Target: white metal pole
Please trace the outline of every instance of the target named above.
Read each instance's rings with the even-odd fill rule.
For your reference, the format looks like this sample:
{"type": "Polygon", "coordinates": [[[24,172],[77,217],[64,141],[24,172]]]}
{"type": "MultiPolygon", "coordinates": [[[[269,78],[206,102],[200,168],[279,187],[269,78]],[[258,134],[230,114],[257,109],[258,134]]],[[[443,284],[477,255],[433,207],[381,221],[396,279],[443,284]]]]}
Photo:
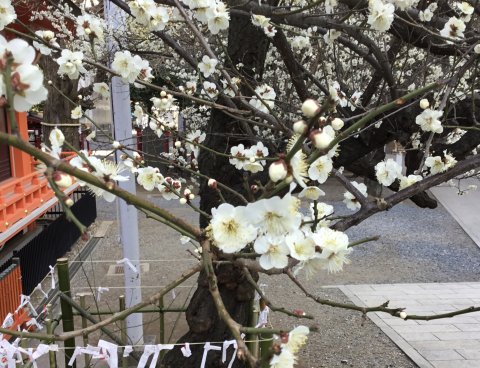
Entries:
{"type": "MultiPolygon", "coordinates": [[[[136,209],[132,206],[127,205],[125,201],[117,199],[117,209],[120,238],[120,242],[123,248],[123,257],[130,259],[139,273],[135,273],[127,264],[124,264],[125,301],[127,308],[141,302],[142,298],[141,293],[141,273],[139,261],[140,255],[138,227],[138,214],[136,209]]],[[[135,142],[132,135],[131,111],[130,98],[130,88],[129,84],[124,82],[118,77],[113,77],[111,83],[112,116],[114,129],[114,134],[115,140],[120,142],[127,147],[131,147],[135,142]]],[[[143,344],[143,317],[141,313],[131,315],[126,319],[128,342],[130,344],[143,344]]],[[[115,32],[119,26],[120,22],[115,22],[122,19],[122,11],[109,1],[105,1],[105,17],[115,32]]],[[[119,187],[132,193],[136,194],[136,187],[134,174],[130,174],[130,180],[117,183],[119,187]]],[[[116,158],[117,162],[121,162],[120,158],[121,152],[116,152],[116,158]]]]}

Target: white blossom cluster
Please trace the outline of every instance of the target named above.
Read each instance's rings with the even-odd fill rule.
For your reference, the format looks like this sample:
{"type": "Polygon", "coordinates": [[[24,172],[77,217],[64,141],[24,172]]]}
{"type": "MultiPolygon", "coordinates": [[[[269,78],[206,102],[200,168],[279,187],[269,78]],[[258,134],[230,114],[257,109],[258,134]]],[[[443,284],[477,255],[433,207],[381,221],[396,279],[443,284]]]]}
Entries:
{"type": "Polygon", "coordinates": [[[260,265],[265,269],[287,267],[290,258],[296,261],[295,272],[305,269],[309,276],[322,268],[334,273],[342,270],[344,264],[349,264],[347,257],[350,252],[348,236],[343,233],[324,226],[313,227],[303,224],[312,222],[312,217],[303,215],[299,210],[301,201],[290,194],[281,198],[277,196],[267,199],[263,199],[245,206],[235,206],[225,203],[212,210],[212,219],[210,225],[211,238],[219,249],[226,253],[240,252],[251,244],[256,252],[261,255],[259,259],[260,265]]]}

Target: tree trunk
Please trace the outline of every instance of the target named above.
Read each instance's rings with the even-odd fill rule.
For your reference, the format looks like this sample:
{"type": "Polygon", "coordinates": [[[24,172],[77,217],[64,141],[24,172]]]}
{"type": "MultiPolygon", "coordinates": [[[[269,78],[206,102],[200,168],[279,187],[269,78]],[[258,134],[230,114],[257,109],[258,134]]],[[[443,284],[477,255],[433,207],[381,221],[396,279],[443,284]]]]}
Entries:
{"type": "MultiPolygon", "coordinates": [[[[206,274],[202,272],[198,279],[198,286],[187,309],[186,318],[190,329],[178,342],[219,342],[232,339],[231,333],[219,317],[209,291],[206,274]]],[[[253,26],[249,17],[240,17],[232,15],[229,32],[228,54],[234,65],[241,62],[244,66],[241,73],[252,82],[255,74],[261,76],[269,43],[262,31],[253,26]]],[[[219,290],[226,307],[231,316],[239,323],[243,325],[249,325],[249,318],[255,291],[245,278],[242,269],[229,265],[223,265],[216,268],[219,290]]],[[[231,146],[245,143],[245,139],[228,137],[239,133],[245,134],[239,122],[219,111],[214,110],[210,119],[205,145],[217,151],[224,152],[229,152],[231,146]]],[[[238,191],[243,192],[243,178],[241,173],[223,157],[218,156],[206,151],[200,151],[199,166],[201,172],[209,177],[214,178],[238,191]]],[[[174,368],[199,368],[204,350],[202,345],[192,345],[192,357],[184,358],[179,348],[169,351],[162,362],[165,367],[174,368]]],[[[205,180],[201,185],[200,193],[201,197],[200,208],[208,213],[220,204],[220,199],[214,190],[209,188],[205,180]]],[[[210,351],[207,356],[206,368],[227,367],[233,351],[232,346],[228,352],[226,364],[221,362],[221,351],[210,351]]],[[[239,204],[236,198],[224,192],[226,200],[235,205],[239,204]]],[[[200,227],[207,227],[208,219],[200,218],[200,227]]],[[[237,368],[245,366],[244,362],[236,360],[233,366],[237,368]]],[[[259,275],[252,275],[257,281],[259,275]]],[[[248,96],[253,93],[244,91],[248,96]]]]}
{"type": "MultiPolygon", "coordinates": [[[[43,140],[49,147],[49,135],[51,131],[56,126],[63,132],[66,141],[76,148],[80,148],[79,120],[75,120],[71,119],[71,111],[75,106],[51,86],[47,86],[48,90],[48,96],[45,102],[43,120],[45,124],[42,129],[43,133],[43,140]]],[[[44,73],[44,77],[46,81],[52,80],[54,86],[63,92],[71,100],[76,101],[78,97],[78,80],[71,80],[67,77],[60,77],[57,72],[58,70],[58,65],[52,57],[43,55],[40,60],[39,63],[44,73]]]]}

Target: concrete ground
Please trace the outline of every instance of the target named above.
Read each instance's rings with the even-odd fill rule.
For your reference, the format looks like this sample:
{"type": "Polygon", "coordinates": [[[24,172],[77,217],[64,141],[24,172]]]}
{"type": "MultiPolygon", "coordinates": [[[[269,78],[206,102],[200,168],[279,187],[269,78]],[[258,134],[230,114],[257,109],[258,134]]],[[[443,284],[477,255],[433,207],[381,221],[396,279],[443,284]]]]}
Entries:
{"type": "MultiPolygon", "coordinates": [[[[361,292],[352,285],[367,285],[375,291],[371,285],[390,288],[400,296],[407,286],[394,286],[395,283],[407,284],[434,283],[432,290],[442,289],[445,283],[478,281],[480,273],[480,250],[442,205],[435,211],[418,208],[409,201],[367,220],[359,226],[349,230],[348,235],[352,241],[376,235],[382,236],[379,241],[356,247],[350,258],[352,262],[343,272],[336,274],[319,273],[314,279],[306,280],[301,274],[300,278],[305,287],[317,296],[342,302],[373,302],[378,300],[363,300],[361,292]]],[[[278,313],[271,313],[271,321],[274,327],[289,328],[300,323],[318,327],[318,332],[312,333],[307,346],[301,353],[299,367],[316,367],[334,368],[338,367],[381,368],[389,367],[410,368],[421,366],[408,351],[407,345],[414,349],[416,342],[404,338],[405,330],[396,332],[407,344],[400,344],[382,329],[377,317],[366,319],[358,312],[323,306],[305,298],[300,291],[283,276],[262,277],[266,293],[273,303],[289,309],[302,309],[314,316],[314,321],[299,321],[278,313]]],[[[72,282],[73,295],[85,294],[89,310],[117,310],[118,296],[122,294],[123,275],[115,275],[116,261],[123,258],[118,242],[115,205],[99,200],[97,204],[98,212],[97,235],[103,238],[72,282]],[[102,295],[98,306],[93,296],[99,286],[110,288],[102,295]]],[[[190,245],[182,245],[177,234],[159,223],[139,215],[141,258],[144,265],[142,271],[143,297],[147,297],[163,285],[172,280],[196,260],[186,251],[195,249],[190,245]]],[[[192,223],[197,223],[197,215],[177,201],[164,201],[158,195],[142,192],[144,196],[192,223]]],[[[165,341],[173,342],[187,329],[183,313],[169,313],[165,321],[165,341]]],[[[197,279],[193,278],[165,298],[165,305],[180,308],[187,304],[197,279]]],[[[348,213],[341,201],[344,193],[335,182],[328,181],[322,188],[327,194],[326,201],[334,205],[339,215],[348,213]]],[[[144,314],[145,342],[159,344],[159,313],[144,314]]],[[[406,294],[396,300],[402,306],[415,306],[407,303],[422,303],[417,295],[406,294]]],[[[467,358],[456,348],[445,348],[453,351],[451,357],[461,356],[467,358]]],[[[422,355],[423,350],[419,347],[416,353],[428,362],[432,355],[422,355]]],[[[447,353],[439,351],[434,357],[445,357],[447,353]]],[[[412,330],[412,336],[426,332],[412,330]]],[[[101,335],[90,337],[93,344],[101,335]]],[[[404,329],[408,322],[400,321],[400,326],[404,329]]],[[[80,327],[81,321],[77,317],[75,326],[80,327]]],[[[456,328],[459,323],[448,321],[456,328]]],[[[389,293],[379,295],[383,300],[389,293]]]]}

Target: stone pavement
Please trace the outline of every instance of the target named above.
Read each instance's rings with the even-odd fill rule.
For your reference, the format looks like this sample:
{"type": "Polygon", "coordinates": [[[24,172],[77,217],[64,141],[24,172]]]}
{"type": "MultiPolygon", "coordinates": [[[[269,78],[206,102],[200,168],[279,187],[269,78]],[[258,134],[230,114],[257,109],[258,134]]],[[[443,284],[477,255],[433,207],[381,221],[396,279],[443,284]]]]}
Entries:
{"type": "MultiPolygon", "coordinates": [[[[403,320],[384,313],[372,313],[367,315],[386,334],[421,368],[480,368],[480,312],[460,315],[450,318],[427,321],[403,320]]],[[[465,282],[458,283],[391,284],[345,285],[338,286],[355,304],[363,306],[375,306],[390,300],[389,307],[406,307],[407,314],[428,315],[448,312],[480,304],[480,282],[465,282]]]]}
{"type": "Polygon", "coordinates": [[[458,189],[447,186],[439,186],[429,189],[439,201],[455,219],[476,244],[480,247],[480,216],[478,216],[478,206],[480,202],[480,181],[475,179],[468,179],[466,180],[462,180],[460,189],[464,190],[470,185],[478,185],[479,187],[477,190],[469,190],[465,195],[458,195],[458,189]]]}

